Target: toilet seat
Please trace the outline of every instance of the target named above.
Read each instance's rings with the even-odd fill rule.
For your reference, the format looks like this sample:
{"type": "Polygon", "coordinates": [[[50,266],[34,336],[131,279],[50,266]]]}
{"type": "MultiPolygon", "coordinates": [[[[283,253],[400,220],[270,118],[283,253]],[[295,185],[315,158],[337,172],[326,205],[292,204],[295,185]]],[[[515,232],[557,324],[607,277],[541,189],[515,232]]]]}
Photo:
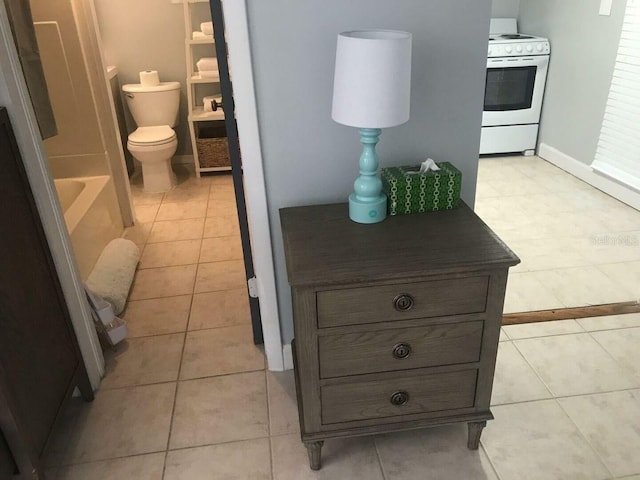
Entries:
{"type": "Polygon", "coordinates": [[[130,134],[128,138],[128,143],[135,146],[158,146],[170,143],[176,140],[176,134],[174,130],[167,125],[158,126],[140,127],[130,134]]]}

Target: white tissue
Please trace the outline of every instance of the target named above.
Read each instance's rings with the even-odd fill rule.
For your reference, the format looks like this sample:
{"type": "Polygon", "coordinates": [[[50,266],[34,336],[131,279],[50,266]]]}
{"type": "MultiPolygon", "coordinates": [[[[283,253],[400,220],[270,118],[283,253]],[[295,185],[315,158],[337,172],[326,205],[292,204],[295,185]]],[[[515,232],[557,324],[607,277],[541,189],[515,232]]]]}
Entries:
{"type": "Polygon", "coordinates": [[[213,35],[214,30],[213,26],[213,22],[205,22],[200,24],[201,31],[206,35],[213,35]]]}
{"type": "Polygon", "coordinates": [[[420,168],[418,171],[407,171],[406,174],[419,174],[426,173],[429,171],[439,171],[440,167],[436,164],[434,160],[430,158],[428,158],[421,163],[420,168]]]}
{"type": "Polygon", "coordinates": [[[141,85],[146,86],[156,86],[160,83],[159,79],[159,75],[157,71],[153,70],[146,70],[148,71],[143,71],[139,73],[141,85]]]}

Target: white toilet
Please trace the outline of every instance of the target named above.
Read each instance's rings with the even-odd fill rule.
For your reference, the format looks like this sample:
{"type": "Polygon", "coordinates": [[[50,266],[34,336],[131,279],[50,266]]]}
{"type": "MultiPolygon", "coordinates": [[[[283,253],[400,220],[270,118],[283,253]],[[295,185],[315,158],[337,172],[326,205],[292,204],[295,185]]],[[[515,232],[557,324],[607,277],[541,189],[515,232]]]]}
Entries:
{"type": "Polygon", "coordinates": [[[171,160],[177,148],[177,138],[175,132],[172,128],[177,124],[180,90],[180,82],[162,82],[157,85],[150,86],[139,84],[127,84],[122,87],[130,111],[138,127],[128,138],[127,149],[142,165],[144,192],[155,193],[165,192],[172,189],[176,183],[176,178],[171,166],[171,160]]]}

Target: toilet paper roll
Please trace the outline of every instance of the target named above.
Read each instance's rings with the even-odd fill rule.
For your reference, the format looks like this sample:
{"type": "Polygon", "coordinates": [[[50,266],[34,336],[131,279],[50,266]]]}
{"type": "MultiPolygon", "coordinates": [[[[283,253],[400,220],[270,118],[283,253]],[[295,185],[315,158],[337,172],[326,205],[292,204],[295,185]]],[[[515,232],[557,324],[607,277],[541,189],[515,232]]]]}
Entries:
{"type": "Polygon", "coordinates": [[[214,30],[213,27],[213,22],[205,22],[200,24],[201,31],[206,35],[213,35],[214,30]]]}
{"type": "Polygon", "coordinates": [[[211,72],[212,71],[218,71],[218,65],[217,58],[213,57],[202,57],[196,64],[197,68],[199,72],[207,71],[211,72]]]}
{"type": "Polygon", "coordinates": [[[149,70],[140,72],[140,81],[141,85],[146,86],[156,86],[160,83],[159,79],[159,75],[157,71],[153,70],[149,70]]]}
{"type": "Polygon", "coordinates": [[[213,96],[206,96],[204,97],[203,98],[203,107],[204,112],[213,112],[213,102],[215,99],[219,103],[221,102],[221,98],[218,96],[219,97],[213,96]]]}

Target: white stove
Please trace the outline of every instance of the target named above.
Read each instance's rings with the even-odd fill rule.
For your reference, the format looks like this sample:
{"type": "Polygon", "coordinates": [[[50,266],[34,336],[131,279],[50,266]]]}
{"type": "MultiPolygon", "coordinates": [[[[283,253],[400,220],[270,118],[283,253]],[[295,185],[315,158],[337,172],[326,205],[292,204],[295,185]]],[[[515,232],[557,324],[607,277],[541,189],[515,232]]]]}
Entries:
{"type": "Polygon", "coordinates": [[[534,154],[538,133],[538,129],[550,52],[549,39],[518,33],[516,19],[492,19],[488,47],[487,71],[480,151],[483,154],[521,152],[527,155],[534,154]]]}

